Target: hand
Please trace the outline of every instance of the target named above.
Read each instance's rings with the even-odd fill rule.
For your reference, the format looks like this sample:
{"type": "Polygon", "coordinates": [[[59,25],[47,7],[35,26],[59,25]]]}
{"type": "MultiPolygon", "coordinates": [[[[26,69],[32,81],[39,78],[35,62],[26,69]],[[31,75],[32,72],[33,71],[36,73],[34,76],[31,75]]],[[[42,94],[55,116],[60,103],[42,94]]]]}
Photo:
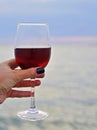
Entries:
{"type": "Polygon", "coordinates": [[[42,68],[31,68],[23,70],[19,69],[16,69],[18,66],[14,59],[12,59],[7,61],[6,61],[2,63],[0,63],[0,103],[3,103],[6,98],[9,97],[29,97],[31,93],[28,91],[24,91],[20,92],[22,91],[13,90],[12,88],[19,87],[17,88],[22,87],[27,87],[31,86],[32,87],[39,86],[41,84],[40,80],[36,80],[32,81],[28,80],[24,80],[27,78],[33,78],[31,79],[38,78],[43,78],[44,76],[44,69],[42,68]]]}

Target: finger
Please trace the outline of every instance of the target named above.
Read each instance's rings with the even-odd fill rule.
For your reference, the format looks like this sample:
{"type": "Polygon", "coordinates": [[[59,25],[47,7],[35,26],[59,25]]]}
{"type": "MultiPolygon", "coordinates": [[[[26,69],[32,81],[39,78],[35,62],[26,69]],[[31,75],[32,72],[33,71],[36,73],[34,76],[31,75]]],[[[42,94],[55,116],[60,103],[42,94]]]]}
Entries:
{"type": "Polygon", "coordinates": [[[32,95],[33,97],[34,93],[32,93],[29,91],[21,91],[15,90],[11,90],[11,91],[7,93],[7,97],[15,98],[15,97],[19,98],[24,97],[30,97],[32,95]]]}
{"type": "Polygon", "coordinates": [[[13,77],[16,82],[18,82],[24,79],[29,78],[43,78],[44,76],[44,69],[42,68],[40,68],[41,71],[39,72],[39,68],[29,68],[31,69],[17,70],[16,70],[14,74],[15,74],[14,77],[13,77]]]}
{"type": "Polygon", "coordinates": [[[6,97],[6,95],[0,95],[0,104],[1,104],[5,101],[6,97]]]}
{"type": "Polygon", "coordinates": [[[4,87],[0,86],[0,96],[5,95],[3,94],[7,93],[8,89],[7,91],[6,87],[4,87]]]}
{"type": "Polygon", "coordinates": [[[13,87],[18,87],[16,88],[24,87],[32,87],[39,86],[41,84],[40,80],[33,80],[35,81],[29,80],[24,80],[20,82],[13,87]]]}
{"type": "Polygon", "coordinates": [[[18,64],[17,64],[15,59],[11,59],[5,62],[5,63],[9,65],[11,69],[16,69],[14,68],[18,67],[18,64]]]}

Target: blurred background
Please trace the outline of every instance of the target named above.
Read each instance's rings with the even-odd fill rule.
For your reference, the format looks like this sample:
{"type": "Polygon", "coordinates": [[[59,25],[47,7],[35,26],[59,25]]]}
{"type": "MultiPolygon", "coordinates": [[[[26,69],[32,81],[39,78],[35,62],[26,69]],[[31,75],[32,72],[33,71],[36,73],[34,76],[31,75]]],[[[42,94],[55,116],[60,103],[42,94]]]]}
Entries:
{"type": "Polygon", "coordinates": [[[97,35],[97,13],[96,15],[97,9],[97,1],[95,0],[60,0],[62,1],[54,0],[22,0],[18,1],[8,0],[0,0],[0,43],[12,43],[16,32],[16,28],[18,23],[23,22],[39,22],[48,23],[50,28],[51,36],[54,37],[66,37],[75,36],[73,37],[80,36],[88,36],[93,37],[97,35]]]}
{"type": "Polygon", "coordinates": [[[50,61],[46,69],[46,75],[44,79],[42,79],[42,85],[36,89],[36,93],[37,107],[49,113],[49,117],[43,121],[33,122],[23,121],[17,118],[16,113],[18,111],[27,109],[29,106],[30,98],[16,99],[8,99],[2,104],[0,104],[0,130],[19,130],[17,129],[26,130],[55,130],[53,129],[60,130],[97,130],[97,0],[44,0],[16,0],[18,1],[10,0],[0,0],[0,62],[14,57],[14,40],[16,32],[17,24],[21,22],[46,23],[48,23],[50,31],[51,39],[52,50],[51,57],[50,61]]]}

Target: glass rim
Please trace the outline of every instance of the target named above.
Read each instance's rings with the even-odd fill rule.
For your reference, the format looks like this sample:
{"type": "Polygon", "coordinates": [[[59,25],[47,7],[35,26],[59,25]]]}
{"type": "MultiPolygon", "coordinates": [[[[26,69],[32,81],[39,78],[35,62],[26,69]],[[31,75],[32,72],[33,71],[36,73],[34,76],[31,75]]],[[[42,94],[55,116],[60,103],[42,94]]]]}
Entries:
{"type": "Polygon", "coordinates": [[[18,23],[18,26],[28,26],[33,25],[33,26],[37,25],[38,26],[43,26],[43,25],[47,26],[49,24],[45,23],[34,23],[28,22],[24,22],[22,23],[18,23]]]}

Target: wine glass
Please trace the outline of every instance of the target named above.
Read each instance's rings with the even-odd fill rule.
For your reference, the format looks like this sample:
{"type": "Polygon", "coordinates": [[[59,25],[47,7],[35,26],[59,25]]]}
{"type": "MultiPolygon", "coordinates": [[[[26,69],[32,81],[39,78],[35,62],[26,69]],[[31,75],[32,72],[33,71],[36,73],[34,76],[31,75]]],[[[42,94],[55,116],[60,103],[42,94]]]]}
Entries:
{"type": "MultiPolygon", "coordinates": [[[[47,24],[41,23],[19,23],[17,27],[17,32],[15,41],[15,45],[14,49],[16,61],[17,63],[21,68],[22,69],[26,69],[32,67],[46,67],[49,61],[51,53],[51,46],[49,45],[50,41],[49,34],[49,29],[47,24]]],[[[35,103],[35,88],[32,88],[31,86],[31,94],[33,91],[34,95],[34,96],[31,96],[31,99],[30,108],[27,110],[16,113],[18,114],[16,115],[22,119],[32,121],[42,120],[46,118],[48,115],[48,113],[42,111],[37,108],[35,103]]]]}

